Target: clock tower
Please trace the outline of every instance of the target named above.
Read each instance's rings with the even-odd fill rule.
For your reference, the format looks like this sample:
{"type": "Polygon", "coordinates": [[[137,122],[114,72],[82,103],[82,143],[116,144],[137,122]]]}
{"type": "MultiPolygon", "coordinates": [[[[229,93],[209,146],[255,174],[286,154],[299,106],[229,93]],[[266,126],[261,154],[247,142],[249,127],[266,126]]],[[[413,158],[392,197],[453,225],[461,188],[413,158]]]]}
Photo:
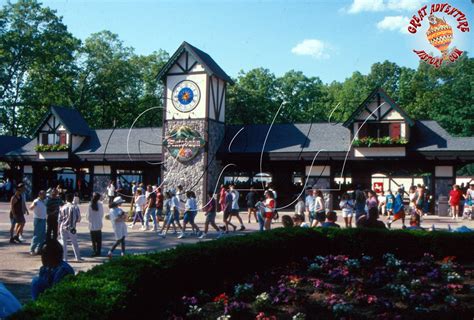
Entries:
{"type": "Polygon", "coordinates": [[[195,192],[199,207],[204,206],[208,191],[214,190],[221,168],[220,164],[216,159],[216,154],[219,148],[225,132],[225,115],[226,93],[227,84],[233,84],[232,80],[217,64],[208,54],[184,41],[160,72],[158,76],[164,83],[163,140],[163,150],[162,181],[165,189],[176,189],[178,185],[182,185],[185,191],[190,190],[195,192]]]}

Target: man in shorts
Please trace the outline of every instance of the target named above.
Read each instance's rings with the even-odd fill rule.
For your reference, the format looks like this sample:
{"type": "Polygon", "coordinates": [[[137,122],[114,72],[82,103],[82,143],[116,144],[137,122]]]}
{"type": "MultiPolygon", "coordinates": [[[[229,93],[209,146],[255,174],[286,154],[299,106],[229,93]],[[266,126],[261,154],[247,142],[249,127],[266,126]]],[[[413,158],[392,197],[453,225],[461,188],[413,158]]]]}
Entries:
{"type": "Polygon", "coordinates": [[[239,231],[244,231],[245,229],[242,218],[240,217],[239,210],[239,205],[238,203],[240,194],[239,193],[232,184],[229,188],[232,195],[232,201],[231,216],[235,216],[238,220],[240,223],[240,227],[239,231]]]}
{"type": "Polygon", "coordinates": [[[25,189],[23,183],[19,183],[16,188],[14,195],[10,198],[10,204],[11,208],[10,213],[11,226],[10,231],[10,243],[21,243],[23,240],[21,236],[26,221],[24,215],[29,214],[24,200],[23,194],[25,189]],[[15,232],[15,236],[13,235],[15,232]]]}
{"type": "Polygon", "coordinates": [[[229,231],[229,225],[232,226],[234,231],[236,230],[236,226],[230,222],[232,208],[233,200],[233,196],[230,190],[226,190],[225,195],[225,200],[224,211],[224,225],[225,223],[224,229],[227,234],[229,231]]]}

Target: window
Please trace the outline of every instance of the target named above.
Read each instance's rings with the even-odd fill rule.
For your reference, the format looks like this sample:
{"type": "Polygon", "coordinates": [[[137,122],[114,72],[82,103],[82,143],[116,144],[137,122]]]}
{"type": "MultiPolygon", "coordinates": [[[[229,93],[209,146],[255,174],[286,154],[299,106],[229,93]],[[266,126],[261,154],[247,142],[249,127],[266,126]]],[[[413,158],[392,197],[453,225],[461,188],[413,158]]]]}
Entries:
{"type": "Polygon", "coordinates": [[[378,138],[389,136],[389,124],[387,123],[367,123],[366,122],[368,135],[369,137],[378,138]]]}
{"type": "Polygon", "coordinates": [[[59,132],[58,134],[59,140],[59,144],[62,145],[66,145],[67,143],[67,133],[65,132],[59,132]]]}
{"type": "Polygon", "coordinates": [[[48,143],[48,134],[44,133],[42,133],[41,136],[40,140],[40,144],[45,145],[49,144],[48,143]]]}
{"type": "Polygon", "coordinates": [[[379,123],[375,122],[369,123],[368,121],[365,125],[360,128],[358,136],[359,136],[359,139],[369,137],[375,138],[390,137],[393,139],[401,139],[401,123],[379,123]]]}

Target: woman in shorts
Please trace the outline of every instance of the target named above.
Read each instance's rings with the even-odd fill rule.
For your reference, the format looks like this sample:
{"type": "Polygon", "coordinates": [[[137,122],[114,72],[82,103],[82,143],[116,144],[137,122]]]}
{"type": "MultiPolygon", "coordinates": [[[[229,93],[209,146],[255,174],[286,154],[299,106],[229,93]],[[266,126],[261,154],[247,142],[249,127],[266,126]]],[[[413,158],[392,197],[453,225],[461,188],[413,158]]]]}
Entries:
{"type": "Polygon", "coordinates": [[[271,228],[271,222],[273,218],[273,215],[275,207],[275,201],[273,198],[274,195],[272,191],[267,190],[265,193],[264,212],[264,218],[265,220],[264,225],[264,229],[266,230],[270,230],[271,228]]]}
{"type": "Polygon", "coordinates": [[[324,201],[323,195],[321,191],[322,190],[315,190],[315,194],[316,198],[315,201],[315,205],[316,219],[314,219],[311,226],[316,227],[320,222],[320,224],[324,223],[326,219],[326,215],[324,201]]]}
{"type": "Polygon", "coordinates": [[[181,234],[177,237],[180,239],[184,238],[186,236],[185,233],[187,224],[190,223],[193,229],[197,232],[199,236],[200,230],[198,226],[196,225],[194,220],[196,215],[197,215],[197,204],[194,192],[192,191],[187,191],[186,194],[187,199],[185,205],[185,211],[183,221],[183,230],[181,234]]]}
{"type": "Polygon", "coordinates": [[[353,202],[350,198],[349,194],[345,192],[342,196],[339,206],[340,206],[344,220],[346,228],[348,228],[352,227],[352,219],[354,206],[353,202]]]}

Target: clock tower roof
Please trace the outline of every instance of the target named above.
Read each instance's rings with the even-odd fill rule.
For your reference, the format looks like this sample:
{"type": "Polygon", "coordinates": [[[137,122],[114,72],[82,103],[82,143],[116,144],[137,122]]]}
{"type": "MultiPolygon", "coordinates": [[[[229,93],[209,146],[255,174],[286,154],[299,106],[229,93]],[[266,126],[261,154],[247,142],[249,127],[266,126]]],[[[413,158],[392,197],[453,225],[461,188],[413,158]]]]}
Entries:
{"type": "Polygon", "coordinates": [[[222,68],[205,52],[199,49],[184,41],[169,60],[165,65],[160,71],[158,75],[158,79],[164,79],[166,75],[171,68],[181,56],[183,52],[187,52],[190,54],[205,68],[206,72],[219,78],[231,84],[234,83],[230,76],[228,76],[222,68]]]}

